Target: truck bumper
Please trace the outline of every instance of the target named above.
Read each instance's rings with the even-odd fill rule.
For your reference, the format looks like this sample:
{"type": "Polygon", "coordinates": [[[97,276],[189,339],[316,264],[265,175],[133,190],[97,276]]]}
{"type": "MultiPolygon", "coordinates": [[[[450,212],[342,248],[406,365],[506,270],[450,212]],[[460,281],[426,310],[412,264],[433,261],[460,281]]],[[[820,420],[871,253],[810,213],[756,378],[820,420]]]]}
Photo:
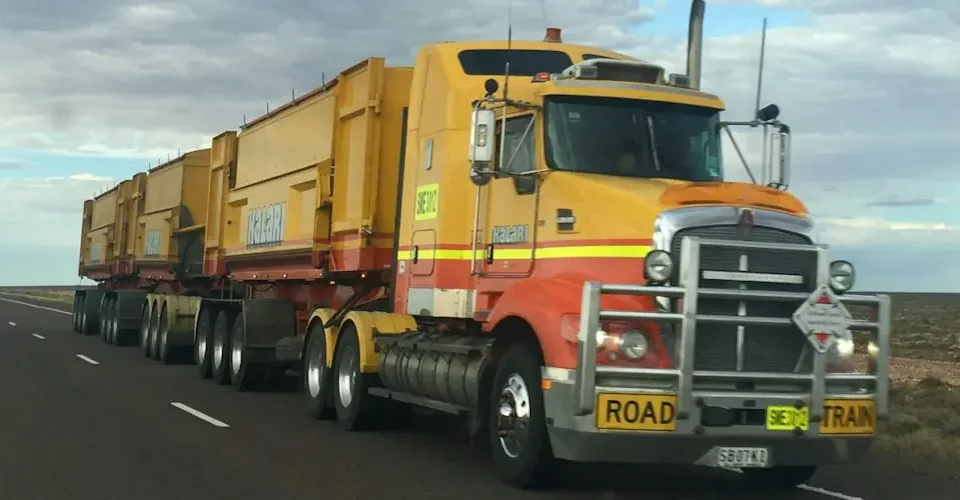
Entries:
{"type": "MultiPolygon", "coordinates": [[[[575,461],[682,463],[730,467],[732,462],[764,467],[780,465],[819,465],[850,461],[870,450],[878,421],[888,418],[888,365],[890,302],[887,296],[833,295],[828,286],[831,279],[825,246],[717,240],[688,237],[682,240],[678,286],[650,286],[584,283],[576,369],[543,368],[544,405],[548,432],[555,457],[575,461]],[[740,301],[781,301],[809,304],[823,299],[834,300],[831,311],[842,311],[843,303],[876,306],[877,321],[847,319],[829,328],[876,333],[873,373],[844,373],[828,368],[829,342],[816,349],[812,339],[827,327],[811,327],[805,332],[794,326],[800,311],[791,318],[748,315],[746,306],[736,315],[698,313],[701,298],[740,301]],[[807,334],[810,344],[798,349],[794,370],[748,371],[742,363],[746,343],[745,334],[738,330],[736,345],[737,367],[723,371],[695,365],[698,336],[712,334],[699,326],[712,324],[763,327],[794,328],[798,338],[807,334]],[[745,272],[732,278],[701,278],[701,271],[720,272],[701,266],[701,247],[816,256],[816,275],[809,292],[749,289],[739,281],[777,277],[745,272]],[[672,324],[677,334],[670,369],[599,365],[598,334],[608,338],[601,321],[672,324]],[[602,294],[662,297],[683,300],[683,312],[601,310],[602,294]],[[811,357],[809,369],[799,361],[811,357]]],[[[640,325],[634,329],[648,336],[640,325]]]]}
{"type": "MultiPolygon", "coordinates": [[[[868,452],[874,443],[873,435],[838,437],[808,434],[797,436],[788,431],[767,431],[762,422],[758,425],[735,425],[723,427],[707,427],[700,425],[703,417],[700,407],[694,408],[687,420],[678,422],[676,430],[671,432],[623,431],[597,430],[595,414],[576,416],[568,411],[576,402],[574,384],[551,380],[549,389],[544,391],[544,403],[548,419],[547,430],[555,458],[578,462],[652,463],[668,463],[716,466],[718,450],[722,447],[759,447],[768,449],[768,465],[822,465],[843,463],[854,460],[868,452]]],[[[786,401],[779,399],[750,398],[760,409],[770,405],[783,405],[786,401]]],[[[723,400],[706,400],[706,404],[724,404],[723,400]]]]}

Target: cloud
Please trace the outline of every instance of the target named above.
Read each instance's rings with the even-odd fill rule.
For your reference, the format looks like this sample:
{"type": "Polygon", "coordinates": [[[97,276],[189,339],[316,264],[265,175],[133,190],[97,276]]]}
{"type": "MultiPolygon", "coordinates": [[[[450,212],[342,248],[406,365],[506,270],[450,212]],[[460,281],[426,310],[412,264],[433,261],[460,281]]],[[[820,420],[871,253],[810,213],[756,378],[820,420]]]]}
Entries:
{"type": "Polygon", "coordinates": [[[0,179],[0,198],[5,206],[0,221],[4,228],[4,236],[0,243],[0,247],[30,246],[79,247],[82,206],[85,199],[91,198],[114,184],[111,178],[82,173],[65,177],[32,178],[24,179],[0,179]]]}
{"type": "Polygon", "coordinates": [[[932,198],[913,198],[911,199],[888,199],[875,201],[867,204],[866,206],[879,207],[904,207],[927,206],[934,205],[937,201],[932,198]]]}
{"type": "Polygon", "coordinates": [[[825,241],[834,246],[867,247],[878,244],[886,246],[896,243],[909,242],[909,245],[953,245],[960,244],[960,227],[953,226],[937,221],[893,221],[875,217],[823,217],[816,220],[824,234],[825,241]]]}
{"type": "Polygon", "coordinates": [[[19,160],[10,160],[0,159],[0,171],[7,170],[22,170],[34,165],[30,162],[19,160]]]}
{"type": "MultiPolygon", "coordinates": [[[[323,0],[170,0],[143,4],[129,0],[89,0],[82,2],[0,0],[1,74],[18,76],[0,80],[0,147],[70,155],[132,157],[155,160],[182,150],[209,146],[209,138],[290,99],[291,88],[299,95],[365,57],[379,56],[396,65],[409,64],[420,45],[434,41],[505,37],[508,3],[437,0],[330,2],[323,0]]],[[[946,110],[960,108],[960,40],[960,1],[936,0],[908,9],[894,0],[710,0],[706,19],[725,2],[804,10],[809,23],[769,30],[763,103],[776,102],[793,131],[791,187],[809,206],[836,245],[862,250],[860,242],[922,233],[931,245],[952,244],[955,221],[917,214],[918,224],[946,226],[908,229],[878,211],[892,208],[915,211],[935,207],[959,214],[958,200],[946,188],[960,184],[957,159],[951,154],[960,126],[946,110]]],[[[685,26],[675,26],[675,35],[648,35],[643,26],[656,19],[663,2],[626,0],[512,0],[515,38],[540,39],[546,26],[561,26],[566,41],[603,46],[665,65],[670,72],[684,71],[685,26]]],[[[79,176],[0,181],[0,196],[28,208],[0,217],[0,224],[21,230],[15,241],[76,246],[81,201],[115,180],[79,176]]],[[[750,118],[754,104],[759,32],[705,39],[703,88],[722,96],[728,105],[727,119],[750,118]]],[[[758,131],[740,130],[736,137],[756,173],[762,144],[758,131]]],[[[725,166],[732,179],[747,179],[733,148],[725,140],[725,166]]]]}
{"type": "MultiPolygon", "coordinates": [[[[60,9],[12,4],[7,8],[15,13],[0,34],[5,57],[0,62],[0,74],[17,74],[19,78],[0,80],[0,105],[6,112],[0,119],[0,132],[7,146],[156,158],[157,152],[206,146],[210,137],[243,121],[290,100],[291,89],[301,94],[367,56],[381,56],[396,64],[410,64],[420,44],[462,38],[503,38],[506,33],[506,3],[451,3],[445,0],[392,1],[368,0],[359,3],[331,4],[323,0],[281,0],[265,3],[255,0],[189,0],[142,5],[122,0],[89,0],[82,9],[67,6],[60,9]],[[38,23],[49,16],[52,28],[38,23]]],[[[546,18],[538,0],[513,0],[516,38],[541,38],[547,22],[565,27],[567,38],[605,46],[629,46],[638,42],[634,27],[650,19],[652,14],[636,0],[547,1],[546,18]]]]}

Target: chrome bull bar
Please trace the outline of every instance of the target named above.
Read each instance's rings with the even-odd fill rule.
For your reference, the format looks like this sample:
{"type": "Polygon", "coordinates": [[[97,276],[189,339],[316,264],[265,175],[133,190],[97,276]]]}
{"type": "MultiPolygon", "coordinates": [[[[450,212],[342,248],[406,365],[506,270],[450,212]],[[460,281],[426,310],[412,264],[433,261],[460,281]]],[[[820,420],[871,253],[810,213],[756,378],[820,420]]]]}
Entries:
{"type": "Polygon", "coordinates": [[[681,245],[679,286],[649,286],[606,284],[592,281],[584,283],[580,327],[578,335],[578,363],[574,378],[576,415],[589,415],[595,411],[597,374],[645,377],[675,383],[677,395],[676,420],[689,420],[695,404],[693,380],[724,381],[802,382],[810,385],[810,422],[822,421],[827,382],[869,383],[874,386],[877,420],[887,419],[888,411],[889,374],[889,344],[891,303],[888,295],[839,295],[840,301],[847,305],[872,305],[877,307],[877,321],[852,320],[849,327],[852,333],[867,331],[876,332],[877,357],[874,374],[848,373],[827,373],[827,353],[820,353],[813,349],[813,371],[808,374],[694,370],[694,353],[698,324],[719,324],[779,326],[794,324],[792,318],[736,316],[697,314],[698,298],[785,301],[803,301],[810,297],[810,293],[729,289],[699,288],[701,250],[705,247],[715,247],[790,252],[813,252],[817,254],[816,286],[828,285],[831,279],[826,245],[778,244],[685,237],[681,245]],[[678,369],[625,368],[597,366],[597,334],[601,320],[635,320],[680,324],[678,369]],[[600,310],[600,299],[603,294],[611,294],[676,298],[683,299],[683,313],[600,310]]]}

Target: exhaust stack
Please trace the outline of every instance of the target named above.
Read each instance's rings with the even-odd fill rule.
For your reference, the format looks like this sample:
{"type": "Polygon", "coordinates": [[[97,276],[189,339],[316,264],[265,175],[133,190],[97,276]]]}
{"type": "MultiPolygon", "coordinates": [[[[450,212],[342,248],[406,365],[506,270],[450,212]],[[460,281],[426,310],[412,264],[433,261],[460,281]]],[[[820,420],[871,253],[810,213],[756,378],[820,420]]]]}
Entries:
{"type": "Polygon", "coordinates": [[[690,81],[690,88],[699,90],[701,85],[702,48],[703,40],[703,26],[705,11],[705,0],[692,0],[690,15],[688,37],[687,62],[687,75],[690,81]]]}

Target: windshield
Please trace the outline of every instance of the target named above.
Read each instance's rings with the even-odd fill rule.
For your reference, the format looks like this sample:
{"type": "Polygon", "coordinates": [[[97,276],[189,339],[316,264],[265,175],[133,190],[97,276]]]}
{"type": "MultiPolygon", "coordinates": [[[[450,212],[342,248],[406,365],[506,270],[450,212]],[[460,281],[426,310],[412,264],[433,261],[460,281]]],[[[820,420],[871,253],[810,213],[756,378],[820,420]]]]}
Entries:
{"type": "Polygon", "coordinates": [[[547,99],[545,107],[546,132],[545,151],[547,163],[550,168],[560,170],[644,178],[665,178],[693,181],[722,181],[719,116],[718,110],[687,105],[630,99],[587,96],[554,96],[547,99]]]}

